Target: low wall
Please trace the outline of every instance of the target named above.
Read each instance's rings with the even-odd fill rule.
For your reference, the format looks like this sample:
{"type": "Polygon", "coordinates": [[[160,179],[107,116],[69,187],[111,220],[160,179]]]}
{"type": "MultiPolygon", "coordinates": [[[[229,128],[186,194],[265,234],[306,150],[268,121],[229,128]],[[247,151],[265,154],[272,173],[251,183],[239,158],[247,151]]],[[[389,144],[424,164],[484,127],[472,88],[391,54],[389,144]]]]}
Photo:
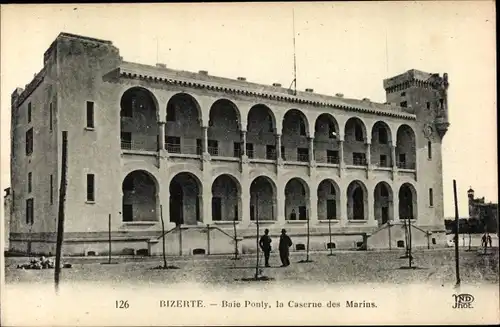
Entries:
{"type": "MultiPolygon", "coordinates": [[[[165,248],[167,255],[172,256],[202,254],[233,254],[235,250],[234,231],[229,227],[225,228],[200,226],[171,229],[165,236],[165,248]]],[[[367,249],[405,248],[405,236],[403,224],[380,227],[371,233],[365,230],[339,229],[332,231],[331,245],[334,249],[345,250],[354,250],[360,248],[366,238],[367,249]]],[[[111,255],[161,255],[163,250],[163,243],[161,235],[157,232],[146,233],[142,231],[137,233],[112,233],[111,255]]],[[[81,233],[77,235],[64,236],[63,256],[109,255],[109,247],[107,235],[103,233],[81,233]]],[[[36,239],[31,241],[21,235],[10,239],[10,250],[16,252],[50,256],[55,254],[55,239],[36,239]]],[[[413,248],[426,247],[434,248],[449,246],[445,232],[433,232],[428,237],[426,230],[422,231],[412,226],[412,244],[413,248]]],[[[239,254],[256,253],[256,229],[248,228],[239,228],[237,232],[239,254]]],[[[324,251],[329,249],[330,238],[327,228],[310,228],[309,249],[313,251],[324,251]]],[[[307,244],[307,230],[301,227],[286,228],[293,243],[291,251],[296,252],[305,251],[307,244]]],[[[277,250],[279,242],[280,228],[273,228],[270,232],[273,250],[277,250]]],[[[260,235],[263,235],[263,227],[260,235]]]]}

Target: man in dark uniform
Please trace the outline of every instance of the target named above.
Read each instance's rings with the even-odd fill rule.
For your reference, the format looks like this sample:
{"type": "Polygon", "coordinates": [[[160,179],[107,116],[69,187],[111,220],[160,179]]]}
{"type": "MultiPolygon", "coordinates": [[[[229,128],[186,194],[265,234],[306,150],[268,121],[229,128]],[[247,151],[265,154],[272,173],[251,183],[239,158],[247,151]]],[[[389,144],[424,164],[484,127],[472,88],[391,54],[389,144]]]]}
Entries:
{"type": "Polygon", "coordinates": [[[290,238],[286,233],[286,229],[282,229],[280,239],[279,246],[280,258],[282,263],[282,267],[285,267],[290,265],[289,256],[289,247],[292,246],[292,242],[290,238]]]}
{"type": "Polygon", "coordinates": [[[264,253],[265,261],[265,266],[270,268],[269,261],[271,249],[271,243],[272,241],[269,235],[269,230],[267,229],[265,229],[265,233],[260,239],[259,243],[260,247],[264,253]]]}

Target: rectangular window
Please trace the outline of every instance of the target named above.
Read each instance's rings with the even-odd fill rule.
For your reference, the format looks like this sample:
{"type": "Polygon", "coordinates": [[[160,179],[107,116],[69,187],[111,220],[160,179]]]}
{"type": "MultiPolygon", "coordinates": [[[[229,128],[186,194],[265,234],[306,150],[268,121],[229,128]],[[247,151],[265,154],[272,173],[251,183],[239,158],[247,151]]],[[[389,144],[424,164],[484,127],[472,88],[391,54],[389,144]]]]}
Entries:
{"type": "Polygon", "coordinates": [[[217,156],[219,155],[218,148],[218,141],[216,140],[208,140],[208,151],[211,156],[217,156]]]}
{"type": "Polygon", "coordinates": [[[433,189],[431,188],[429,188],[429,206],[432,207],[433,207],[433,189]]]}
{"type": "Polygon", "coordinates": [[[121,132],[121,148],[127,150],[133,149],[132,148],[132,133],[130,132],[121,132]]]}
{"type": "Polygon", "coordinates": [[[181,141],[180,137],[172,136],[166,136],[166,143],[167,151],[170,153],[181,153],[181,141]]]}
{"type": "Polygon", "coordinates": [[[33,198],[31,198],[26,200],[26,224],[33,224],[34,222],[34,202],[33,198]]]}
{"type": "Polygon", "coordinates": [[[388,167],[387,159],[387,155],[380,155],[380,162],[379,160],[380,167],[388,167]]]}
{"type": "Polygon", "coordinates": [[[30,128],[26,133],[26,154],[27,156],[32,154],[33,150],[33,128],[30,128]]]}
{"type": "Polygon", "coordinates": [[[407,106],[407,101],[404,101],[400,103],[400,106],[406,108],[407,106]]]}
{"type": "Polygon", "coordinates": [[[366,161],[366,154],[364,153],[360,153],[354,152],[353,155],[353,165],[362,166],[367,164],[366,161]]]}
{"type": "Polygon", "coordinates": [[[276,146],[274,145],[266,145],[266,159],[271,160],[275,160],[276,158],[276,146]]]}
{"type": "Polygon", "coordinates": [[[327,150],[327,163],[335,164],[339,163],[339,158],[338,153],[339,155],[338,151],[331,150],[327,150]]]}
{"type": "Polygon", "coordinates": [[[250,158],[254,158],[254,147],[252,143],[247,143],[246,146],[246,153],[249,159],[250,158]]]}
{"type": "Polygon", "coordinates": [[[328,199],[327,202],[327,219],[336,219],[336,204],[335,200],[331,199],[328,199]]]}
{"type": "Polygon", "coordinates": [[[53,175],[50,175],[50,192],[49,190],[50,194],[50,204],[53,204],[53,175]]]}
{"type": "Polygon", "coordinates": [[[233,156],[236,157],[240,157],[241,153],[241,143],[239,142],[234,142],[233,147],[233,156]]]}
{"type": "Polygon", "coordinates": [[[220,197],[212,197],[212,220],[215,221],[220,221],[222,217],[222,202],[220,197]]]}
{"type": "Polygon", "coordinates": [[[426,103],[427,109],[430,109],[431,107],[431,103],[429,102],[426,103]]]}
{"type": "Polygon", "coordinates": [[[285,151],[285,146],[281,146],[281,158],[284,160],[286,160],[285,151]]]}
{"type": "Polygon", "coordinates": [[[28,193],[31,193],[32,191],[32,172],[29,172],[28,175],[28,193]]]}
{"type": "Polygon", "coordinates": [[[201,155],[203,151],[202,145],[202,141],[201,139],[197,139],[196,142],[196,153],[197,155],[201,155]]]}
{"type": "Polygon", "coordinates": [[[297,161],[304,162],[308,162],[309,160],[309,149],[307,148],[297,148],[297,161]]]}
{"type": "Polygon", "coordinates": [[[94,174],[87,174],[87,201],[92,202],[96,201],[95,200],[95,178],[94,174]]]}
{"type": "Polygon", "coordinates": [[[49,105],[49,130],[52,131],[53,129],[53,105],[51,102],[49,105]]]}
{"type": "Polygon", "coordinates": [[[32,106],[31,102],[29,103],[28,104],[27,115],[27,119],[28,123],[31,123],[32,115],[32,106]]]}
{"type": "Polygon", "coordinates": [[[406,154],[399,154],[399,163],[398,167],[401,168],[406,168],[406,154]]]}
{"type": "Polygon", "coordinates": [[[432,145],[431,141],[428,141],[428,159],[432,159],[432,145]]]}
{"type": "Polygon", "coordinates": [[[94,102],[90,101],[87,101],[86,106],[86,122],[87,120],[86,127],[89,128],[94,128],[94,102]]]}
{"type": "Polygon", "coordinates": [[[440,100],[440,109],[444,109],[444,99],[440,99],[439,102],[440,100]]]}

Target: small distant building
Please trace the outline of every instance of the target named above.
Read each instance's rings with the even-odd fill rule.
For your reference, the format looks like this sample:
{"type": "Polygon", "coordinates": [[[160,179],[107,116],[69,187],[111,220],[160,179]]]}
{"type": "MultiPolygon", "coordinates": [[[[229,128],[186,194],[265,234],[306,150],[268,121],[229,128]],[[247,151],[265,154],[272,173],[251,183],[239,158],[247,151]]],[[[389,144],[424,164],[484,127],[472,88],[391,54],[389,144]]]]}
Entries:
{"type": "Polygon", "coordinates": [[[469,217],[478,219],[484,226],[486,231],[499,234],[499,229],[498,204],[490,202],[486,203],[484,197],[480,198],[474,198],[474,191],[471,187],[467,192],[468,196],[469,217]]]}
{"type": "Polygon", "coordinates": [[[5,192],[4,199],[4,249],[8,251],[9,245],[10,224],[12,205],[12,198],[11,187],[4,189],[5,192]]]}

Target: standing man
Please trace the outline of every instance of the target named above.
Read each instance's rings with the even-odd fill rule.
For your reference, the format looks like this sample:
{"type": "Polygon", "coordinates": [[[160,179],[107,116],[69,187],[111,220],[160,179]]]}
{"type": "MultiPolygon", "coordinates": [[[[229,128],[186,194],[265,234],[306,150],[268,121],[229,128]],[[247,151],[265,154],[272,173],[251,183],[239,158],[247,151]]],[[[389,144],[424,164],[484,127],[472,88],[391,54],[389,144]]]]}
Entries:
{"type": "Polygon", "coordinates": [[[279,245],[280,258],[282,263],[281,267],[285,267],[290,265],[289,256],[289,249],[292,245],[293,244],[290,237],[286,234],[286,230],[282,228],[279,245]]]}
{"type": "Polygon", "coordinates": [[[269,235],[269,230],[265,228],[265,233],[260,239],[259,243],[260,247],[264,254],[265,260],[265,267],[270,267],[269,263],[269,259],[271,250],[271,243],[272,241],[269,235]]]}

